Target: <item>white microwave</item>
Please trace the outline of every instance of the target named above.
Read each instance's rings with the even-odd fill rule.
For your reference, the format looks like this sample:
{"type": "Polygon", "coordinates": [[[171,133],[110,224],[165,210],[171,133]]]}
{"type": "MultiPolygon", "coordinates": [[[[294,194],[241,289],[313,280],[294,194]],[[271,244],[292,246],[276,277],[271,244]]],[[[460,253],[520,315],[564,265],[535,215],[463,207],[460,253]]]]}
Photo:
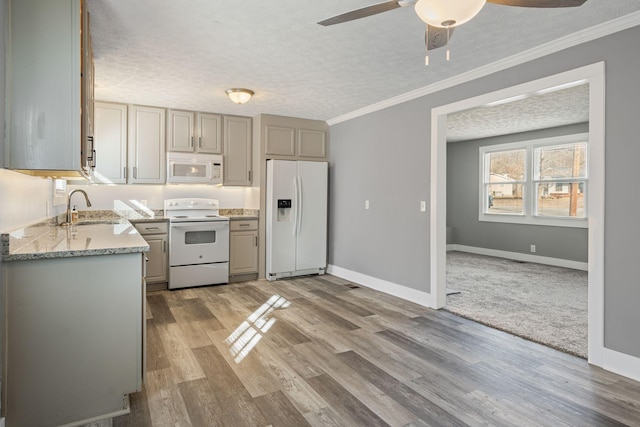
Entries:
{"type": "Polygon", "coordinates": [[[223,174],[222,155],[199,154],[189,153],[181,153],[169,152],[167,155],[167,183],[193,183],[222,184],[223,174]]]}

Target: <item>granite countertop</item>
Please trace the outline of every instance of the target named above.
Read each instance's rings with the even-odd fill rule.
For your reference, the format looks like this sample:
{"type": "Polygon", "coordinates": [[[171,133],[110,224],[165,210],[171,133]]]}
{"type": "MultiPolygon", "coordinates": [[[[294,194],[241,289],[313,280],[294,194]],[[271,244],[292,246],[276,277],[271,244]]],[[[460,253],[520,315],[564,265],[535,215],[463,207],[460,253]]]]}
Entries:
{"type": "MultiPolygon", "coordinates": [[[[148,222],[160,222],[170,220],[164,214],[164,210],[157,210],[148,209],[144,210],[125,210],[121,211],[99,210],[87,210],[79,211],[79,220],[90,219],[114,219],[125,218],[133,223],[148,222]]],[[[259,219],[259,210],[239,208],[234,209],[222,208],[219,211],[220,216],[228,217],[231,220],[259,219]]]]}
{"type": "MultiPolygon", "coordinates": [[[[15,261],[39,259],[131,253],[149,251],[149,246],[131,223],[168,221],[163,210],[143,209],[145,210],[86,210],[78,212],[79,222],[71,226],[59,226],[64,220],[64,215],[0,235],[0,241],[3,261],[15,261]]],[[[220,215],[228,217],[232,220],[258,219],[259,210],[243,209],[220,209],[220,215]]]]}
{"type": "Polygon", "coordinates": [[[3,261],[18,261],[42,259],[131,253],[144,252],[149,250],[149,246],[131,223],[125,219],[107,221],[82,221],[70,226],[60,226],[54,221],[47,221],[0,235],[3,261]]]}
{"type": "Polygon", "coordinates": [[[219,215],[227,217],[231,220],[240,220],[259,219],[259,210],[249,209],[219,209],[219,215]]]}

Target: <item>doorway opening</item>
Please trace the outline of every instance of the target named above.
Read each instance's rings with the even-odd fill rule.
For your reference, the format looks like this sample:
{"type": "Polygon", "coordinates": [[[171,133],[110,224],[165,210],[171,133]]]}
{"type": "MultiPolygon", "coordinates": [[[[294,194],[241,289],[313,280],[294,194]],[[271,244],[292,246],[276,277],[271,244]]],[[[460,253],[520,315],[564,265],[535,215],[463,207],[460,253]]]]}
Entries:
{"type": "Polygon", "coordinates": [[[447,116],[450,114],[543,91],[584,80],[589,86],[589,203],[587,207],[587,214],[589,223],[588,246],[588,361],[601,367],[604,347],[604,173],[604,63],[597,63],[516,86],[500,90],[439,107],[432,110],[431,161],[431,216],[430,223],[431,301],[434,308],[443,308],[446,304],[446,210],[447,116]]]}

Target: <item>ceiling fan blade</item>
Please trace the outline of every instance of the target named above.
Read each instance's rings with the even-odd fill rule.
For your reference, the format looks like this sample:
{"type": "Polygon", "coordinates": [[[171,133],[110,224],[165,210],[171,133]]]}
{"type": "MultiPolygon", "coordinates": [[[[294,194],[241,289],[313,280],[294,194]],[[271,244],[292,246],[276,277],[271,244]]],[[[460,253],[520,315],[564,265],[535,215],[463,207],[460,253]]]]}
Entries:
{"type": "Polygon", "coordinates": [[[446,46],[447,42],[452,36],[455,29],[454,27],[449,28],[449,37],[447,37],[447,29],[439,27],[428,25],[427,36],[428,34],[427,46],[427,50],[431,50],[446,46]]]}
{"type": "Polygon", "coordinates": [[[580,6],[588,0],[487,0],[487,2],[501,5],[510,6],[526,7],[539,8],[553,8],[576,7],[580,6]]]}
{"type": "Polygon", "coordinates": [[[397,0],[392,0],[386,2],[377,4],[363,8],[355,10],[318,22],[319,25],[327,26],[347,22],[381,13],[401,7],[397,0]]]}

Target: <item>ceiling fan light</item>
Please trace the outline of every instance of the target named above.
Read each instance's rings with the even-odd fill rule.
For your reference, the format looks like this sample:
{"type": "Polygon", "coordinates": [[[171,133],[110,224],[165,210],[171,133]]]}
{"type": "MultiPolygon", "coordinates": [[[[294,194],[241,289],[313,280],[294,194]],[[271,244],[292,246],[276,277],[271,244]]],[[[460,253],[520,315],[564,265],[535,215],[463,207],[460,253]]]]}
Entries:
{"type": "Polygon", "coordinates": [[[254,92],[248,89],[242,88],[233,88],[225,91],[228,96],[234,103],[241,104],[248,102],[254,94],[254,92]]]}
{"type": "Polygon", "coordinates": [[[478,14],[486,2],[486,0],[418,0],[415,6],[416,12],[421,20],[432,26],[444,28],[449,27],[454,27],[468,21],[478,14]]]}

